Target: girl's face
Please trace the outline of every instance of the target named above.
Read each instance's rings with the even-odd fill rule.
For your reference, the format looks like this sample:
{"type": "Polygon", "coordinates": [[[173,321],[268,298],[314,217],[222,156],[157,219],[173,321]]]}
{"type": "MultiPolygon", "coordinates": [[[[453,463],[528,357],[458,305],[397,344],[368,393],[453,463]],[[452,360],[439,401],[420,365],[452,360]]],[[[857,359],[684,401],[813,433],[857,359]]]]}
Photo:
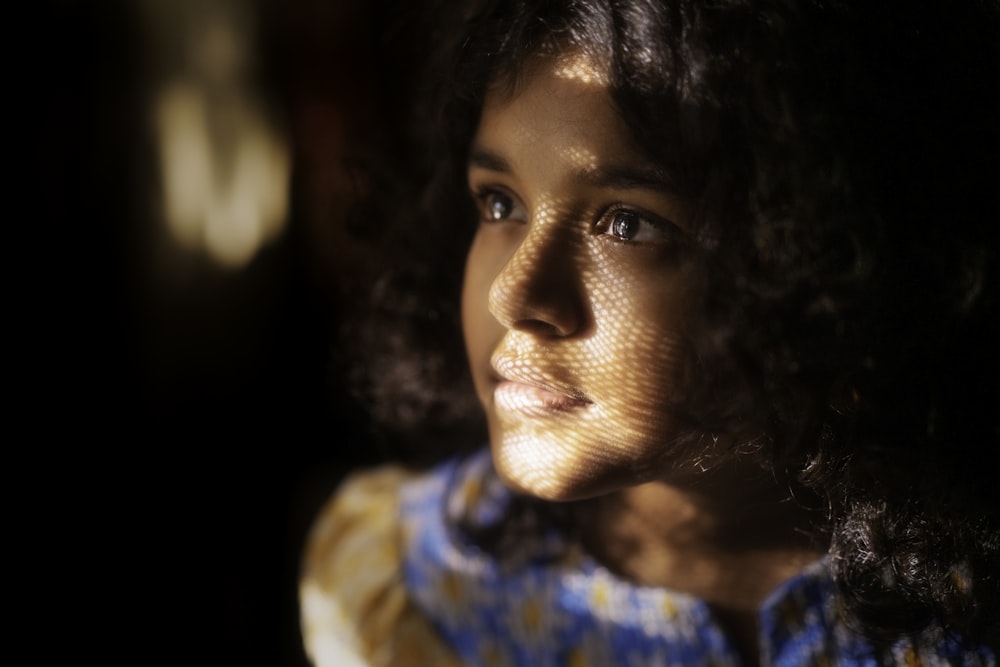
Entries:
{"type": "Polygon", "coordinates": [[[463,327],[476,390],[487,415],[493,455],[499,474],[514,488],[551,500],[568,500],[594,496],[646,481],[665,478],[695,456],[673,444],[679,430],[664,408],[678,389],[680,326],[684,288],[681,268],[686,234],[684,204],[663,186],[665,177],[636,150],[604,87],[600,71],[581,58],[564,57],[533,67],[512,95],[499,88],[488,94],[470,155],[468,179],[482,218],[468,256],[463,294],[463,327]]]}

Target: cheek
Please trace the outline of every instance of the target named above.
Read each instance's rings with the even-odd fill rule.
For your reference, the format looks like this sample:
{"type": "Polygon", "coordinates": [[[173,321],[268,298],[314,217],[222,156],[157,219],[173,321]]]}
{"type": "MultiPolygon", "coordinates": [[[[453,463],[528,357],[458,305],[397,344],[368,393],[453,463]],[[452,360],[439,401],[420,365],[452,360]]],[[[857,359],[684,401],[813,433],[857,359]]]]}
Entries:
{"type": "Polygon", "coordinates": [[[678,286],[669,273],[637,273],[625,268],[605,273],[591,288],[595,323],[594,335],[586,341],[586,356],[590,365],[589,377],[609,424],[627,440],[643,443],[665,439],[671,427],[668,407],[677,398],[679,362],[683,353],[678,326],[680,315],[678,286]]]}
{"type": "Polygon", "coordinates": [[[554,355],[594,403],[582,412],[557,416],[546,422],[501,421],[498,455],[498,467],[507,482],[532,494],[557,501],[597,495],[661,477],[665,471],[688,460],[688,453],[677,446],[678,426],[669,409],[679,390],[677,371],[682,350],[678,328],[681,292],[674,272],[632,264],[621,266],[601,264],[602,270],[586,273],[583,282],[594,317],[590,334],[576,341],[567,341],[554,355]]]}
{"type": "Polygon", "coordinates": [[[462,323],[467,355],[473,377],[480,400],[485,403],[489,371],[489,358],[503,334],[503,329],[488,309],[488,294],[493,281],[500,267],[496,266],[500,261],[483,241],[481,234],[477,234],[470,249],[465,270],[462,294],[462,323]]]}

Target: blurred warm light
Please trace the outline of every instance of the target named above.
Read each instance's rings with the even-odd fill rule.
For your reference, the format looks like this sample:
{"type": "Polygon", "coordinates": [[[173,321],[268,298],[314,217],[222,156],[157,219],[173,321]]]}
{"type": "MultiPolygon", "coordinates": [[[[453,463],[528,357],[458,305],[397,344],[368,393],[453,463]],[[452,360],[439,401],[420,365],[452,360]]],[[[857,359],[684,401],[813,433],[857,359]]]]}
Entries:
{"type": "Polygon", "coordinates": [[[210,108],[208,98],[196,85],[175,84],[161,94],[156,107],[156,128],[160,149],[165,218],[175,240],[189,248],[203,248],[215,259],[226,266],[237,267],[249,261],[261,246],[276,236],[285,222],[288,198],[289,157],[287,148],[250,105],[232,105],[228,108],[210,108]],[[226,147],[211,133],[209,121],[214,112],[212,120],[231,134],[231,145],[226,147]]]}
{"type": "Polygon", "coordinates": [[[266,114],[264,101],[255,85],[255,3],[249,0],[146,0],[143,4],[157,64],[151,96],[155,138],[159,150],[163,214],[171,235],[182,247],[205,252],[222,265],[235,268],[246,264],[262,246],[279,234],[287,217],[290,162],[289,150],[274,121],[266,114]]]}

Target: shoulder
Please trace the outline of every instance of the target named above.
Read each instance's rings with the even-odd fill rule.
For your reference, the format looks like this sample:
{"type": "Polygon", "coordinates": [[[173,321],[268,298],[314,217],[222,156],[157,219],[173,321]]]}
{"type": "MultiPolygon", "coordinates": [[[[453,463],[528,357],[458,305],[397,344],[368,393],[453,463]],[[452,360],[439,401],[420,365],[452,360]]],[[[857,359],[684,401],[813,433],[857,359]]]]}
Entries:
{"type": "Polygon", "coordinates": [[[349,476],[317,517],[306,544],[299,590],[303,636],[307,652],[316,666],[453,664],[449,654],[430,625],[411,603],[401,573],[403,559],[399,510],[401,489],[418,475],[399,467],[388,466],[349,476]]]}

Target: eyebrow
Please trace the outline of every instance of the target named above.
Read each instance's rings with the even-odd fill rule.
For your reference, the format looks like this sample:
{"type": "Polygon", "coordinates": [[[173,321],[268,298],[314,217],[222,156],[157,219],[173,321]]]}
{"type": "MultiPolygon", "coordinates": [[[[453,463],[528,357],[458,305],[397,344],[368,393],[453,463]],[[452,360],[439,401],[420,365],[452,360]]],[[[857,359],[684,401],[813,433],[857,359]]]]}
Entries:
{"type": "MultiPolygon", "coordinates": [[[[676,192],[672,179],[667,171],[655,167],[610,165],[576,170],[573,177],[591,186],[615,189],[644,189],[670,193],[676,192]]],[[[513,170],[509,161],[502,155],[480,146],[474,146],[470,152],[468,161],[470,167],[477,167],[501,173],[512,174],[513,170]]]]}
{"type": "Polygon", "coordinates": [[[509,174],[514,172],[507,160],[498,154],[478,146],[475,146],[471,149],[468,162],[470,167],[474,166],[497,172],[509,174]]]}

